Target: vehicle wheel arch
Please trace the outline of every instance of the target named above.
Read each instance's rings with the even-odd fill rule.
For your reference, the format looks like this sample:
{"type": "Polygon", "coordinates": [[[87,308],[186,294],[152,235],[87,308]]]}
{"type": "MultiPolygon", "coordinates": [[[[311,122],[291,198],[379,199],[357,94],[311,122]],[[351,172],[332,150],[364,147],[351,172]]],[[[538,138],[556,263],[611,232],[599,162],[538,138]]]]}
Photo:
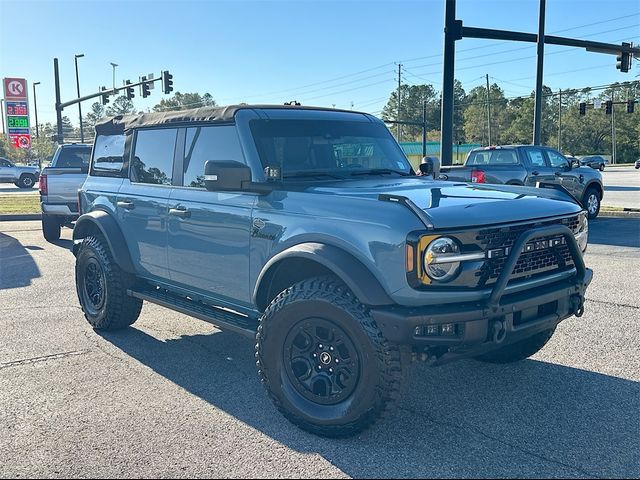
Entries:
{"type": "Polygon", "coordinates": [[[360,261],[352,255],[341,248],[323,243],[308,242],[295,245],[275,255],[266,263],[258,276],[253,293],[253,301],[260,311],[264,311],[272,300],[282,291],[288,287],[307,278],[323,275],[332,275],[343,281],[359,300],[366,305],[387,305],[393,302],[374,274],[360,261]]]}
{"type": "Polygon", "coordinates": [[[80,243],[78,241],[88,236],[98,234],[104,237],[116,263],[125,271],[129,273],[135,273],[135,271],[124,236],[114,217],[109,213],[102,210],[97,210],[82,215],[77,219],[73,232],[73,254],[77,255],[77,249],[80,243]]]}
{"type": "Polygon", "coordinates": [[[589,189],[594,188],[596,189],[601,200],[603,197],[603,188],[601,184],[597,181],[596,182],[595,180],[590,182],[585,186],[583,196],[583,203],[585,199],[584,196],[589,189]]]}

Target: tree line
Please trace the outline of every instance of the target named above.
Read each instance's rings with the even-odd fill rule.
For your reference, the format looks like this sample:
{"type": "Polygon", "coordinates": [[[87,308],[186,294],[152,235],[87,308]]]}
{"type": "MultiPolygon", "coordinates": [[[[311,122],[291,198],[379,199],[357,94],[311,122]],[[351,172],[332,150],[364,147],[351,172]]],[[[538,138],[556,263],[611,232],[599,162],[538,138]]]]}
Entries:
{"type": "MultiPolygon", "coordinates": [[[[604,106],[606,101],[622,102],[640,98],[640,81],[611,84],[605,88],[572,90],[563,90],[560,104],[560,92],[543,86],[542,119],[542,144],[557,147],[564,153],[574,155],[602,154],[610,156],[612,148],[612,115],[606,115],[604,106]],[[579,115],[579,105],[582,101],[587,104],[586,115],[579,115]],[[601,101],[602,106],[599,110],[592,107],[595,99],[601,101]]],[[[510,98],[506,97],[503,89],[496,83],[490,84],[488,95],[486,86],[478,86],[466,93],[460,82],[456,80],[454,87],[454,142],[501,145],[510,144],[531,144],[533,135],[534,91],[530,95],[510,98]],[[491,128],[491,138],[489,143],[489,124],[491,128]]],[[[422,122],[424,101],[427,107],[426,120],[429,140],[440,141],[440,93],[430,84],[417,85],[400,85],[400,108],[398,112],[398,91],[394,89],[381,113],[383,120],[394,120],[422,122]]],[[[634,161],[640,157],[640,104],[636,104],[634,113],[627,113],[627,104],[614,104],[616,154],[618,163],[634,161]]],[[[422,137],[422,126],[401,125],[399,141],[419,141],[422,137]]],[[[393,134],[398,135],[395,124],[391,129],[393,134]]]]}

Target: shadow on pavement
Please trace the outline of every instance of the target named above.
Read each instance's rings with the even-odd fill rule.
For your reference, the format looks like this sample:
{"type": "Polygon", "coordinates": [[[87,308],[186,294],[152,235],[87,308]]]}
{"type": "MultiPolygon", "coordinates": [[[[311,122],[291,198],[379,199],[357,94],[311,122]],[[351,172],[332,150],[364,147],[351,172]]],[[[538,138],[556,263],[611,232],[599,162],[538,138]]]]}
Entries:
{"type": "Polygon", "coordinates": [[[619,246],[640,248],[640,218],[633,218],[601,217],[594,220],[589,223],[589,244],[602,244],[619,246]]]}
{"type": "Polygon", "coordinates": [[[640,383],[573,368],[531,360],[504,366],[467,361],[432,369],[421,364],[411,365],[406,391],[391,417],[379,422],[358,437],[342,440],[323,439],[306,433],[293,426],[273,408],[256,377],[252,340],[225,332],[190,336],[161,341],[135,327],[121,332],[101,334],[106,340],[175,384],[283,444],[299,452],[318,454],[351,477],[454,477],[500,477],[603,476],[607,478],[640,475],[640,418],[640,383]]]}
{"type": "Polygon", "coordinates": [[[640,187],[624,186],[605,186],[604,189],[606,191],[640,191],[640,187]]]}
{"type": "Polygon", "coordinates": [[[40,272],[35,262],[26,248],[37,250],[41,247],[25,247],[15,238],[0,232],[0,290],[4,289],[25,287],[30,285],[33,278],[37,278],[41,276],[40,272]]]}

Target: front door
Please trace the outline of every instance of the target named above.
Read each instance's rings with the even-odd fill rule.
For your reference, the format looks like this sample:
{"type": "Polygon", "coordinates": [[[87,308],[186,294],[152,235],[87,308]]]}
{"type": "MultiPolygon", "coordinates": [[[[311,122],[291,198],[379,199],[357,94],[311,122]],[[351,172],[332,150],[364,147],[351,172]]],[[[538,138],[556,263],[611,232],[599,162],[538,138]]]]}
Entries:
{"type": "Polygon", "coordinates": [[[551,169],[553,173],[555,183],[559,184],[567,190],[574,196],[579,199],[580,194],[579,175],[574,172],[568,159],[567,159],[558,152],[550,148],[546,148],[545,150],[549,163],[551,169]]]}
{"type": "Polygon", "coordinates": [[[252,210],[256,201],[256,194],[237,192],[211,192],[204,188],[204,163],[209,160],[233,160],[245,162],[235,126],[231,125],[208,126],[186,128],[184,147],[180,158],[182,182],[173,189],[169,202],[168,233],[168,262],[172,283],[216,299],[231,306],[251,306],[251,295],[249,284],[249,257],[252,210]]]}
{"type": "Polygon", "coordinates": [[[168,200],[172,190],[173,164],[177,140],[177,128],[160,128],[158,129],[141,129],[137,131],[132,149],[129,179],[124,181],[118,193],[117,202],[118,218],[134,264],[141,276],[152,279],[169,280],[167,260],[167,232],[168,200]]]}

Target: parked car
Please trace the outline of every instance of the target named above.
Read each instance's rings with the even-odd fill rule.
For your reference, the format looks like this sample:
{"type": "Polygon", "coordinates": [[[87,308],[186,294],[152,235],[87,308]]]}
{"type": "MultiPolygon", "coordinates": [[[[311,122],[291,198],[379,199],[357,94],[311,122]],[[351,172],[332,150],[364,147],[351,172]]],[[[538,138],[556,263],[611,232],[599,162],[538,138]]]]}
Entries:
{"type": "Polygon", "coordinates": [[[599,212],[604,190],[600,172],[573,164],[554,148],[528,145],[512,145],[480,148],[470,151],[463,166],[442,167],[440,177],[441,179],[466,182],[561,188],[569,192],[588,212],[590,219],[595,218],[599,212]]]}
{"type": "MultiPolygon", "coordinates": [[[[588,233],[587,214],[566,193],[556,190],[490,185],[455,184],[431,179],[435,164],[425,164],[419,177],[382,121],[366,113],[296,106],[271,107],[243,105],[114,117],[98,123],[89,175],[80,190],[80,215],[73,232],[77,296],[87,321],[97,330],[125,329],[137,320],[144,301],[155,303],[255,339],[258,376],[278,410],[297,426],[316,434],[336,437],[353,435],[370,426],[398,395],[403,371],[412,355],[436,365],[467,357],[494,363],[514,362],[531,356],[547,343],[561,320],[584,312],[584,296],[593,274],[582,261],[588,233]]],[[[573,323],[562,334],[572,335],[573,323]]]]}
{"type": "Polygon", "coordinates": [[[637,161],[636,159],[635,165],[635,169],[640,169],[640,159],[638,159],[637,161]]]}
{"type": "Polygon", "coordinates": [[[78,190],[87,177],[92,146],[87,144],[63,144],[58,147],[52,159],[50,166],[43,169],[40,179],[40,200],[42,212],[42,229],[45,240],[54,241],[60,239],[61,225],[72,227],[72,222],[78,218],[78,190]]]}
{"type": "Polygon", "coordinates": [[[580,157],[579,162],[580,160],[580,165],[587,166],[604,172],[605,166],[609,162],[601,156],[597,155],[592,155],[590,156],[586,156],[580,157]]]}
{"type": "Polygon", "coordinates": [[[0,183],[13,183],[18,187],[24,189],[33,188],[38,181],[39,177],[39,171],[37,167],[21,166],[16,165],[8,159],[0,156],[0,183]]]}

